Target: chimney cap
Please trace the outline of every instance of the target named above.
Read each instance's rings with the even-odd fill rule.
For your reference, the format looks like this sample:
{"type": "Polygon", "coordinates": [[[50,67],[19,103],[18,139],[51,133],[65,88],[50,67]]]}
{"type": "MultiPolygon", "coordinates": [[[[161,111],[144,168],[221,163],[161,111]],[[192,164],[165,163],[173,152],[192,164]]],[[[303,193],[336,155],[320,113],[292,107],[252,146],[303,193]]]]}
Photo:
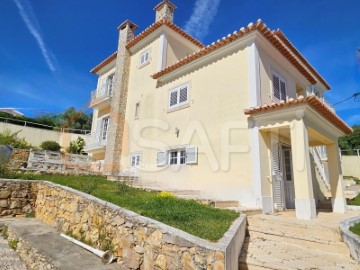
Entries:
{"type": "Polygon", "coordinates": [[[166,3],[169,6],[172,11],[174,11],[177,7],[172,3],[168,0],[164,0],[158,4],[154,9],[155,11],[159,11],[166,3]]]}
{"type": "Polygon", "coordinates": [[[129,20],[125,20],[117,29],[117,30],[121,30],[125,29],[128,24],[130,28],[131,29],[134,31],[139,28],[138,27],[135,23],[134,23],[129,20]]]}

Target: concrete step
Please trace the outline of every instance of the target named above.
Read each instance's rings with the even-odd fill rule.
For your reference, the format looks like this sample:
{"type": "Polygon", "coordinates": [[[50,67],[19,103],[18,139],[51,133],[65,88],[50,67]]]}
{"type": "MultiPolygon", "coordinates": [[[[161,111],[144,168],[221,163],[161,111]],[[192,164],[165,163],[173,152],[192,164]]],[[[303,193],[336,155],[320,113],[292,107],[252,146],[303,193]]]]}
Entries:
{"type": "Polygon", "coordinates": [[[109,265],[103,265],[100,258],[86,250],[76,245],[60,236],[60,232],[40,221],[33,218],[0,218],[0,224],[5,224],[20,241],[17,246],[17,250],[24,246],[26,250],[19,251],[19,255],[23,259],[24,254],[37,254],[30,257],[27,255],[27,261],[41,261],[44,267],[40,267],[40,269],[82,270],[84,269],[91,270],[97,270],[101,269],[106,270],[115,270],[120,268],[115,262],[109,265]]]}
{"type": "Polygon", "coordinates": [[[251,240],[257,238],[263,239],[269,241],[281,242],[298,246],[305,248],[312,249],[334,253],[348,256],[350,255],[348,246],[344,243],[339,241],[332,241],[316,240],[289,236],[283,235],[277,231],[263,233],[263,232],[254,231],[249,227],[249,234],[251,240]]]}
{"type": "Polygon", "coordinates": [[[317,250],[302,247],[274,240],[270,241],[266,239],[258,238],[253,239],[246,239],[239,260],[240,269],[245,269],[256,270],[260,269],[293,270],[317,269],[336,270],[341,269],[352,270],[359,269],[358,265],[352,260],[348,256],[317,250]]]}
{"type": "Polygon", "coordinates": [[[248,227],[249,231],[266,233],[271,234],[275,234],[290,238],[296,238],[304,240],[312,241],[325,242],[336,242],[341,241],[340,229],[336,228],[329,227],[303,223],[299,222],[300,223],[288,222],[287,220],[279,218],[279,219],[268,217],[264,215],[260,215],[256,216],[249,216],[247,220],[248,222],[248,227]]]}

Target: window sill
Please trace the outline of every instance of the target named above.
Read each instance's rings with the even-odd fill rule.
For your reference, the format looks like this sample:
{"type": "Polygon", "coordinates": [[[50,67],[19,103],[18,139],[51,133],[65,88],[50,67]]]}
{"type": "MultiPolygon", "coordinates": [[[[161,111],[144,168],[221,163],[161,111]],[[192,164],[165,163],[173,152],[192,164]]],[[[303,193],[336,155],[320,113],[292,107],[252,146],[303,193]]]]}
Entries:
{"type": "Polygon", "coordinates": [[[170,108],[168,108],[167,113],[171,113],[172,112],[177,111],[190,107],[190,103],[187,103],[176,107],[170,108]]]}
{"type": "Polygon", "coordinates": [[[139,69],[140,69],[150,64],[150,60],[144,63],[139,65],[138,68],[139,69]]]}

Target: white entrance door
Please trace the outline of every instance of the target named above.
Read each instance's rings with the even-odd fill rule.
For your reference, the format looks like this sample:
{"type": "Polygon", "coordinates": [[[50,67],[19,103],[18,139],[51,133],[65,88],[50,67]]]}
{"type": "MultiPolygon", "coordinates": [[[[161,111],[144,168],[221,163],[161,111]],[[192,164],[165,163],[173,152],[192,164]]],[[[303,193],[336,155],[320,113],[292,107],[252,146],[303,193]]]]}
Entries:
{"type": "Polygon", "coordinates": [[[289,209],[295,209],[295,193],[294,188],[293,173],[292,162],[291,153],[291,149],[283,146],[282,148],[283,166],[283,177],[285,193],[285,200],[286,208],[289,209]]]}

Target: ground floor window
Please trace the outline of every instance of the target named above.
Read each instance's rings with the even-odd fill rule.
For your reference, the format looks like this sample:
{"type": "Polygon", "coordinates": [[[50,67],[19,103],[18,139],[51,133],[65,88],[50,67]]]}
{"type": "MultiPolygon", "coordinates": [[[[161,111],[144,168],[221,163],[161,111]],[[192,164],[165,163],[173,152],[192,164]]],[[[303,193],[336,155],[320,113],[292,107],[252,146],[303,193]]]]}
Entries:
{"type": "Polygon", "coordinates": [[[175,149],[160,151],[157,154],[157,165],[160,166],[173,165],[192,164],[196,164],[197,162],[197,147],[195,146],[188,146],[183,148],[175,149]]]}
{"type": "Polygon", "coordinates": [[[140,153],[132,153],[131,156],[130,161],[131,159],[131,167],[138,167],[140,165],[141,155],[140,153]]]}
{"type": "Polygon", "coordinates": [[[186,162],[186,151],[184,150],[177,150],[175,151],[171,151],[170,154],[170,165],[183,164],[187,163],[186,162]]]}

